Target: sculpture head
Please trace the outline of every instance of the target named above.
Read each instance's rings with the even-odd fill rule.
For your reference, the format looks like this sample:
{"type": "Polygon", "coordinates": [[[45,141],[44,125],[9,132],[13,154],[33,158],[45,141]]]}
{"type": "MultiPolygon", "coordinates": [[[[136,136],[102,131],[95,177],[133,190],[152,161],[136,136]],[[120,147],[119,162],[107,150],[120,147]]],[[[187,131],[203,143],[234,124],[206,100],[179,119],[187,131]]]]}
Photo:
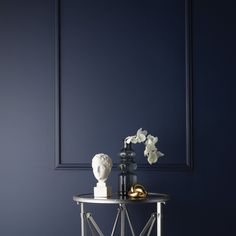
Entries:
{"type": "Polygon", "coordinates": [[[112,166],[112,162],[111,158],[107,155],[102,153],[98,153],[100,154],[97,154],[93,157],[92,162],[93,173],[95,177],[98,181],[98,182],[102,182],[104,183],[107,179],[110,173],[112,166]]]}

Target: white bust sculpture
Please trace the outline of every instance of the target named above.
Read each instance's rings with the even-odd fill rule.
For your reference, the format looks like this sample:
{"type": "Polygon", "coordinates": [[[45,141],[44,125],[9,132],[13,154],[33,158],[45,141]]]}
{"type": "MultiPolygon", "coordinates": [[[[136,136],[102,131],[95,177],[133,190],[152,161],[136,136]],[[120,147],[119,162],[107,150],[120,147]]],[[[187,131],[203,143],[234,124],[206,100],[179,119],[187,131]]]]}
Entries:
{"type": "Polygon", "coordinates": [[[94,187],[94,196],[97,197],[107,197],[111,196],[111,187],[107,186],[106,185],[106,181],[110,173],[112,166],[112,161],[110,157],[106,154],[102,153],[98,153],[100,154],[97,154],[93,157],[92,162],[93,173],[96,179],[98,180],[97,185],[98,186],[94,187]]]}

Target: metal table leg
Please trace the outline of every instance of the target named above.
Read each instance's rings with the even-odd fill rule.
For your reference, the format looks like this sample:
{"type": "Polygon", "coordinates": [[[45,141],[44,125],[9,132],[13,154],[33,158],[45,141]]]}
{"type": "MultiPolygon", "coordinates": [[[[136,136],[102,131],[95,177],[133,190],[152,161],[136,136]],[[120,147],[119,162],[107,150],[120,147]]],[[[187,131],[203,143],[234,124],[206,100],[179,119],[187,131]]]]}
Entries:
{"type": "Polygon", "coordinates": [[[81,236],[86,236],[87,234],[87,233],[86,225],[85,218],[84,203],[80,203],[81,213],[80,212],[81,216],[81,236]]]}
{"type": "Polygon", "coordinates": [[[112,231],[111,236],[114,236],[117,224],[120,213],[120,210],[122,209],[118,208],[117,210],[117,214],[114,222],[112,231]]]}
{"type": "Polygon", "coordinates": [[[93,218],[91,213],[86,213],[86,218],[90,226],[90,228],[92,232],[93,236],[94,235],[94,231],[100,236],[104,236],[104,235],[98,225],[93,218]]]}
{"type": "Polygon", "coordinates": [[[157,236],[161,236],[161,202],[157,202],[157,236]]]}
{"type": "Polygon", "coordinates": [[[120,230],[120,234],[121,236],[125,236],[125,213],[123,204],[120,204],[121,211],[120,212],[121,221],[120,228],[121,226],[120,230]]]}
{"type": "Polygon", "coordinates": [[[157,217],[156,218],[157,213],[155,212],[156,213],[152,213],[149,219],[141,232],[139,236],[145,236],[148,229],[148,233],[147,236],[151,234],[152,229],[157,217]]]}
{"type": "Polygon", "coordinates": [[[130,219],[128,211],[125,205],[124,206],[125,208],[124,209],[126,216],[126,217],[128,221],[129,225],[132,235],[133,236],[135,236],[134,230],[130,219]]]}

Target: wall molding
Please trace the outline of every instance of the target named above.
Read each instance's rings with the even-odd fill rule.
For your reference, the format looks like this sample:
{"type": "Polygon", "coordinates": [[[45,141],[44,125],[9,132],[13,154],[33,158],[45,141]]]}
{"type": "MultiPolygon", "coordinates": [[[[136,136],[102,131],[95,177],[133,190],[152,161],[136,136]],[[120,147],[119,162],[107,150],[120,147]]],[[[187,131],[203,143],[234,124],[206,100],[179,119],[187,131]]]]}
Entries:
{"type": "MultiPolygon", "coordinates": [[[[185,75],[186,97],[186,105],[185,103],[186,111],[186,154],[185,163],[181,164],[165,164],[167,165],[160,164],[151,167],[147,164],[138,164],[138,170],[159,171],[189,171],[193,170],[193,65],[192,54],[193,50],[192,37],[192,0],[185,0],[185,75]]],[[[86,170],[91,169],[91,163],[67,163],[63,158],[61,151],[62,142],[61,139],[62,135],[61,128],[61,0],[55,0],[55,69],[54,92],[54,143],[55,165],[55,169],[76,170],[86,170]]],[[[118,169],[116,163],[113,167],[114,169],[118,169]]]]}

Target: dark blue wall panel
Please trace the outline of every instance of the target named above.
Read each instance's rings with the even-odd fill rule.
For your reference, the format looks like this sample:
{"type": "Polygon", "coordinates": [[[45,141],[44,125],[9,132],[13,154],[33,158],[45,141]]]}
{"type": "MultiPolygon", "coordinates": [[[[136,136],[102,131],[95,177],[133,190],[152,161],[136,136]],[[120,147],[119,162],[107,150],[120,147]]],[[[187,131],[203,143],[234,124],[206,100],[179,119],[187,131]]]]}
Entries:
{"type": "MultiPolygon", "coordinates": [[[[55,18],[55,1],[44,0],[26,1],[0,0],[0,7],[0,232],[0,236],[53,236],[80,235],[80,220],[79,209],[72,200],[72,196],[77,193],[90,192],[96,182],[90,170],[55,170],[55,90],[55,18]]],[[[123,38],[117,41],[116,55],[111,56],[109,51],[114,45],[109,43],[108,38],[118,39],[117,30],[108,36],[105,29],[115,23],[115,17],[121,10],[126,18],[134,9],[137,14],[148,9],[133,8],[126,2],[124,8],[121,2],[113,13],[107,12],[113,20],[109,22],[105,21],[109,16],[104,14],[104,18],[94,9],[101,8],[101,12],[112,8],[111,1],[101,6],[99,2],[90,5],[88,1],[80,4],[88,10],[76,15],[75,8],[69,7],[69,3],[74,4],[80,2],[62,1],[61,15],[62,31],[61,51],[62,113],[62,148],[65,162],[78,161],[79,156],[76,149],[68,156],[70,141],[73,149],[78,142],[78,152],[88,154],[88,145],[84,150],[81,144],[88,129],[80,133],[80,119],[91,119],[93,135],[89,144],[96,152],[113,150],[114,154],[119,151],[121,143],[119,139],[131,133],[142,124],[138,122],[128,129],[124,115],[117,104],[123,100],[125,111],[128,107],[137,116],[138,103],[125,103],[125,95],[144,89],[148,80],[154,75],[157,80],[154,84],[157,88],[159,99],[155,111],[160,112],[160,121],[158,113],[145,127],[160,137],[160,147],[166,154],[166,161],[174,162],[174,150],[169,149],[169,141],[175,138],[172,129],[180,130],[183,121],[170,124],[171,132],[166,125],[158,123],[169,114],[165,101],[172,105],[170,115],[174,109],[169,95],[164,93],[164,89],[175,90],[166,83],[166,78],[174,86],[173,72],[180,79],[182,72],[182,59],[177,60],[182,53],[182,25],[183,1],[152,1],[159,5],[160,15],[159,29],[164,33],[151,35],[160,43],[148,44],[149,37],[144,38],[147,51],[138,39],[135,45],[123,38]],[[100,104],[107,103],[105,107],[100,106],[98,110],[108,108],[111,112],[113,132],[107,134],[102,133],[104,142],[100,151],[96,141],[101,128],[93,124],[94,117],[83,117],[79,112],[81,108],[86,112],[87,107],[97,109],[88,95],[89,106],[82,107],[85,94],[81,93],[91,88],[92,94],[97,94],[97,88],[104,90],[104,81],[113,87],[114,94],[108,90],[109,102],[104,94],[99,99],[100,104]],[[88,35],[96,32],[96,27],[91,31],[86,31],[86,25],[91,26],[92,16],[96,17],[96,23],[100,29],[97,33],[98,41],[88,35]],[[156,56],[150,48],[154,45],[160,54],[156,56]],[[110,78],[122,78],[122,84],[117,83],[110,78]],[[173,50],[179,50],[173,56],[171,61],[168,58],[173,50]],[[123,89],[123,84],[126,79],[131,86],[123,89]],[[164,16],[167,12],[171,14],[168,21],[164,16]],[[120,41],[125,42],[126,48],[121,47],[120,41]],[[139,62],[140,67],[135,67],[134,61],[139,62]],[[87,47],[92,44],[90,50],[82,51],[87,47]],[[111,138],[111,133],[120,137],[111,138]],[[172,36],[166,43],[167,35],[172,36]],[[141,57],[149,57],[143,62],[141,57]],[[90,79],[95,77],[100,79],[94,81],[90,79]],[[80,21],[81,25],[71,24],[80,21]],[[136,53],[134,59],[130,52],[136,53]],[[104,44],[98,49],[98,43],[104,44]],[[149,60],[156,63],[150,65],[149,60]],[[174,37],[173,45],[169,46],[174,37]],[[121,119],[125,125],[120,125],[121,119]],[[180,18],[180,25],[176,20],[180,18]],[[107,36],[106,44],[103,40],[107,36]]],[[[236,51],[235,8],[235,1],[197,1],[193,0],[193,142],[194,170],[189,172],[139,171],[138,178],[150,191],[165,192],[170,194],[172,198],[164,208],[164,236],[235,235],[234,216],[236,209],[234,138],[235,134],[235,60],[236,51]]],[[[94,217],[103,225],[104,234],[108,235],[110,228],[106,227],[105,217],[111,219],[115,217],[115,207],[95,207],[94,217]],[[102,213],[103,218],[98,216],[102,213]]],[[[140,230],[147,215],[152,212],[151,208],[142,208],[131,208],[131,214],[136,216],[134,220],[136,230],[140,230]]],[[[118,172],[114,170],[109,179],[109,184],[116,190],[118,172]]],[[[151,21],[157,17],[153,12],[150,16],[151,21]]],[[[139,32],[136,28],[129,37],[139,32]]],[[[142,1],[137,1],[137,6],[141,6],[142,1]]],[[[177,82],[178,91],[182,85],[177,82]]],[[[185,158],[178,156],[178,162],[185,158]]],[[[133,120],[128,116],[129,124],[133,120]]],[[[167,116],[165,122],[172,118],[167,116]]],[[[81,158],[92,158],[88,155],[81,158]]],[[[184,115],[179,113],[180,118],[184,115]]]]}
{"type": "MultiPolygon", "coordinates": [[[[59,130],[56,135],[60,134],[58,147],[59,159],[58,168],[81,168],[90,166],[90,157],[99,151],[105,152],[112,156],[116,164],[118,162],[117,153],[122,146],[122,141],[125,137],[134,133],[140,127],[147,129],[155,135],[160,137],[160,148],[165,151],[165,157],[160,160],[159,165],[154,165],[151,169],[165,166],[169,169],[189,168],[191,159],[191,109],[189,105],[191,101],[191,89],[190,85],[192,78],[190,68],[192,67],[191,54],[192,47],[189,35],[192,27],[190,1],[130,1],[115,3],[108,1],[89,1],[85,2],[73,1],[58,1],[56,26],[58,47],[57,46],[58,75],[55,79],[59,85],[59,90],[56,102],[60,103],[58,113],[59,130]]],[[[147,167],[145,158],[139,158],[140,167],[147,167]]],[[[139,150],[137,154],[143,157],[143,151],[139,150]]]]}

